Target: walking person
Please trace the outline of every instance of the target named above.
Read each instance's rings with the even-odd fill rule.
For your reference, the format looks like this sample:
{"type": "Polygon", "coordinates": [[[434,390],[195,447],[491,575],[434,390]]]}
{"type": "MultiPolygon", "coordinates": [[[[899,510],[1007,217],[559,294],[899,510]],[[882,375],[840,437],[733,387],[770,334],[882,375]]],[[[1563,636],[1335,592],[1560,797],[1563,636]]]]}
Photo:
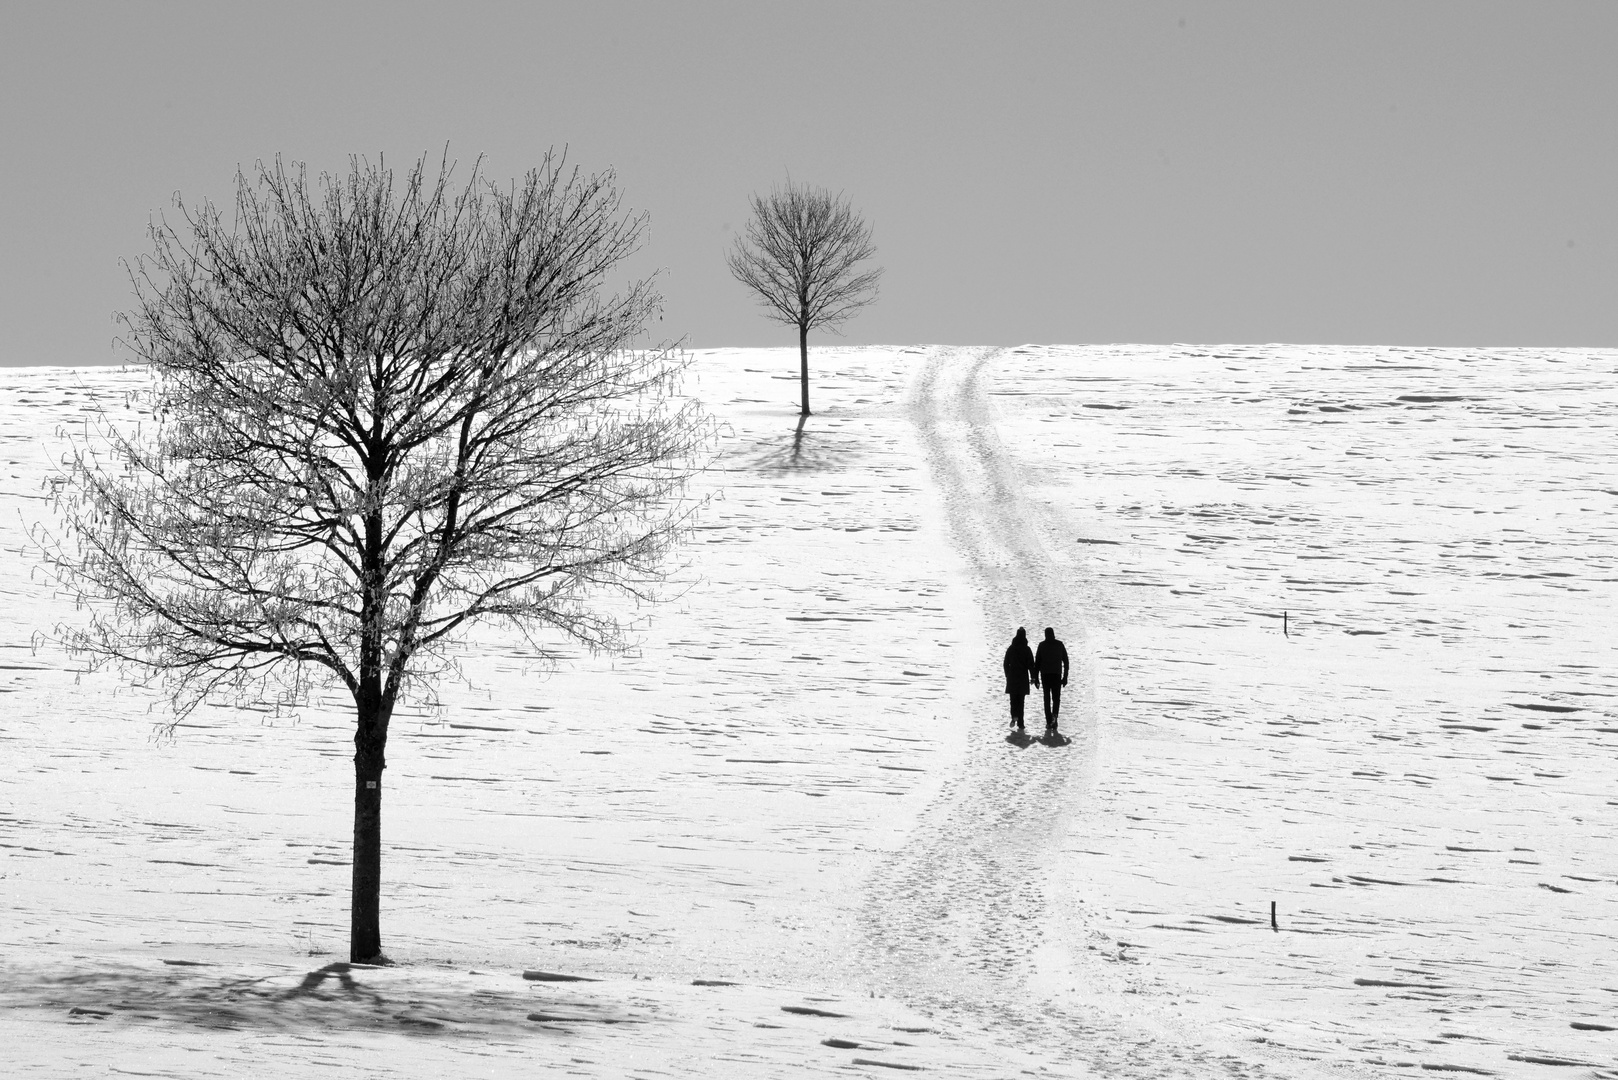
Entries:
{"type": "Polygon", "coordinates": [[[1047,737],[1058,734],[1058,717],[1060,708],[1061,690],[1067,684],[1069,672],[1069,660],[1065,645],[1055,637],[1053,628],[1047,626],[1044,631],[1044,640],[1040,643],[1034,658],[1034,684],[1042,687],[1047,737]]]}
{"type": "Polygon", "coordinates": [[[1038,685],[1034,654],[1028,644],[1025,628],[1019,627],[1004,656],[1003,667],[1006,680],[1006,692],[1010,698],[1011,726],[1020,732],[1024,730],[1024,702],[1030,688],[1030,677],[1038,685]]]}

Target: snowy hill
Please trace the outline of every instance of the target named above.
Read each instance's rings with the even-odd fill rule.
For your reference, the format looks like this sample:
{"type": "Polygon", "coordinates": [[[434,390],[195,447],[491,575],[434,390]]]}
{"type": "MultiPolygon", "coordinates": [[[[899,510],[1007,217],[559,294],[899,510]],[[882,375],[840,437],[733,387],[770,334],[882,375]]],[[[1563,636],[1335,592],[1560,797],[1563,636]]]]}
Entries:
{"type": "Polygon", "coordinates": [[[1533,1078],[1562,1063],[1617,1078],[1618,688],[1613,663],[1618,424],[1608,407],[1618,354],[1608,351],[1023,346],[825,349],[813,354],[816,414],[797,432],[794,350],[701,352],[692,389],[729,425],[676,599],[650,612],[635,656],[540,658],[492,633],[467,644],[462,683],[395,715],[383,816],[383,970],[327,968],[346,951],[352,729],[336,695],[293,716],[226,707],[200,709],[168,738],[162,700],[104,673],[82,676],[42,635],[76,612],[36,574],[28,536],[61,435],[94,398],[114,408],[139,373],[35,368],[0,373],[0,738],[4,745],[0,1059],[8,1075],[66,1076],[108,1067],[157,1075],[302,1075],[323,1062],[382,1077],[554,1068],[586,1076],[804,1076],[915,1067],[948,1076],[1374,1076],[1392,1067],[1533,1078]],[[1074,659],[1060,742],[1008,738],[998,660],[1015,627],[1055,627],[1074,659]]]}

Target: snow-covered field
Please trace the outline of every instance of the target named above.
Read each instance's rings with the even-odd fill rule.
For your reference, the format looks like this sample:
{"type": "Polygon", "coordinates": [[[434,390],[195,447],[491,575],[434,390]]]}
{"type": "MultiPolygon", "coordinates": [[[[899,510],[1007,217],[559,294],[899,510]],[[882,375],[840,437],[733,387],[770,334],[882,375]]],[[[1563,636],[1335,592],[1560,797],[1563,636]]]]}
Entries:
{"type": "Polygon", "coordinates": [[[1618,680],[1613,671],[1618,422],[1608,408],[1618,353],[1590,351],[1032,346],[817,350],[814,415],[798,438],[791,350],[701,352],[692,389],[729,425],[678,597],[653,612],[634,657],[564,655],[552,671],[509,639],[472,641],[459,683],[395,721],[384,811],[383,945],[398,967],[345,970],[352,730],[336,696],[295,716],[205,707],[164,738],[162,701],[104,674],[86,676],[35,634],[76,613],[36,576],[27,536],[60,435],[94,397],[114,405],[136,374],[58,369],[0,370],[0,1008],[0,1071],[7,1075],[305,1076],[326,1065],[369,1076],[513,1076],[541,1068],[590,1077],[887,1075],[901,1065],[949,1076],[1385,1076],[1447,1071],[1513,1077],[1618,1077],[1618,849],[1618,680]],[[1007,739],[997,659],[1016,626],[1055,626],[1075,659],[1060,744],[1007,739]]]}

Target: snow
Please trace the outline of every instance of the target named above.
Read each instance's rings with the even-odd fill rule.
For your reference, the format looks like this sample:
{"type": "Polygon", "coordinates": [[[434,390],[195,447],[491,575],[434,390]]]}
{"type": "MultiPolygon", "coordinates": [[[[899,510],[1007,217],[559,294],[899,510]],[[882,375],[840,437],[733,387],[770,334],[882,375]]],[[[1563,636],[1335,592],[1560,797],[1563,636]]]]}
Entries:
{"type": "Polygon", "coordinates": [[[795,449],[795,355],[790,349],[700,352],[693,389],[728,426],[674,599],[646,614],[637,654],[609,659],[565,650],[554,667],[494,632],[468,643],[460,683],[395,718],[384,801],[383,940],[395,968],[339,970],[346,947],[352,729],[336,694],[293,715],[204,707],[168,736],[162,700],[107,673],[83,674],[44,638],[75,609],[38,577],[29,535],[61,437],[93,399],[116,409],[136,373],[39,368],[0,372],[0,740],[0,890],[0,1064],[6,1074],[301,1075],[324,1063],[372,1076],[501,1075],[536,1066],[588,1077],[886,1075],[902,1064],[949,1076],[1381,1076],[1396,1068],[1512,1076],[1618,1076],[1618,953],[1605,929],[1618,914],[1618,708],[1610,653],[1615,617],[1613,351],[1026,346],[1020,348],[815,349],[814,415],[795,449]],[[997,660],[1016,626],[1056,628],[1074,659],[1060,743],[1008,738],[997,660]]]}

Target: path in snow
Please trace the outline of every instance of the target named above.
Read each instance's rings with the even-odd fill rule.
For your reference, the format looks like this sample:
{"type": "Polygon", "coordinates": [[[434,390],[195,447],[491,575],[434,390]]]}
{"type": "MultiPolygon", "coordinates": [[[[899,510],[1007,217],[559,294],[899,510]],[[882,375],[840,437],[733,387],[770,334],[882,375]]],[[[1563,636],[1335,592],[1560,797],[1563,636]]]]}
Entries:
{"type": "MultiPolygon", "coordinates": [[[[974,721],[966,756],[919,827],[872,882],[870,946],[897,990],[918,981],[933,993],[970,1011],[999,1011],[1031,974],[1033,957],[1046,933],[1048,850],[1068,807],[1084,796],[1088,760],[1093,760],[1094,722],[1086,631],[1078,594],[1057,580],[1062,571],[1045,540],[1050,524],[1024,499],[1016,470],[999,444],[981,384],[983,370],[999,350],[934,349],[917,378],[910,408],[933,480],[944,496],[950,532],[966,563],[981,611],[984,641],[967,667],[967,703],[974,721]],[[1064,701],[1065,741],[1017,738],[1009,733],[998,660],[1012,629],[1021,624],[1037,642],[1045,625],[1055,626],[1071,652],[1072,672],[1064,701]]],[[[1035,734],[1043,727],[1038,691],[1027,700],[1027,723],[1035,734]]]]}
{"type": "MultiPolygon", "coordinates": [[[[1140,989],[1105,967],[1125,959],[1102,951],[1094,911],[1059,888],[1061,844],[1074,818],[1090,812],[1095,799],[1098,740],[1091,630],[1098,586],[1085,561],[1072,557],[1066,490],[1053,500],[1027,467],[1000,442],[990,394],[993,372],[1006,358],[1006,349],[936,348],[917,375],[909,407],[932,478],[944,497],[950,532],[971,576],[985,637],[968,669],[966,704],[974,719],[965,757],[901,850],[872,876],[867,909],[867,948],[872,968],[889,991],[1002,1033],[1007,1043],[1042,1046],[1055,1060],[1092,1065],[1105,1075],[1154,1077],[1262,1074],[1263,1051],[1175,1024],[1157,1010],[1122,996],[1140,989]],[[1061,741],[1011,736],[999,659],[1018,625],[1037,643],[1049,624],[1070,653],[1071,675],[1063,700],[1061,741]]],[[[1038,691],[1028,698],[1027,723],[1034,733],[1043,727],[1038,691]]],[[[1285,1075],[1302,1075],[1303,1063],[1286,1061],[1285,1075]]]]}

